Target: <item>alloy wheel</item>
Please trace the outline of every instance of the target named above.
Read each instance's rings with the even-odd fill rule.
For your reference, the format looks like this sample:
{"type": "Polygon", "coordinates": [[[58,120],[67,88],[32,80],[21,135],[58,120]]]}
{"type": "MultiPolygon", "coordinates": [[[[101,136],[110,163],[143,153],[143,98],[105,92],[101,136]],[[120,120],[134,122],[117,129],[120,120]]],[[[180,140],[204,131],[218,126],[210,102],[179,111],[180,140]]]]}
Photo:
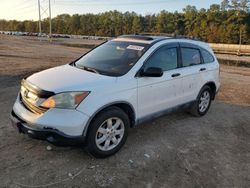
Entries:
{"type": "Polygon", "coordinates": [[[122,139],[124,135],[125,127],[124,128],[124,123],[121,119],[116,117],[112,117],[104,121],[98,129],[96,133],[95,141],[98,148],[103,151],[109,151],[113,149],[117,146],[118,146],[122,139]]]}
{"type": "Polygon", "coordinates": [[[210,93],[209,91],[205,90],[200,97],[199,104],[199,110],[202,114],[203,113],[208,109],[210,102],[211,98],[210,93]]]}

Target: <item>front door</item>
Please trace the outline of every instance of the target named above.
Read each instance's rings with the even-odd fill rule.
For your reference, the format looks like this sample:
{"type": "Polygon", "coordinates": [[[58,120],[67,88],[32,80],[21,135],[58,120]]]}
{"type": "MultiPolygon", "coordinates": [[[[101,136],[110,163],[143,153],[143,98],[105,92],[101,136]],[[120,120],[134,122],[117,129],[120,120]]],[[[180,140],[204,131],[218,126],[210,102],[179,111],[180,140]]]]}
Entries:
{"type": "Polygon", "coordinates": [[[167,109],[179,104],[178,100],[178,96],[177,89],[181,84],[181,76],[178,71],[178,44],[168,44],[168,45],[161,47],[150,56],[148,60],[144,63],[143,70],[152,67],[156,67],[161,68],[164,72],[162,77],[140,77],[136,80],[138,80],[138,114],[140,120],[151,115],[156,114],[163,112],[167,109]]]}

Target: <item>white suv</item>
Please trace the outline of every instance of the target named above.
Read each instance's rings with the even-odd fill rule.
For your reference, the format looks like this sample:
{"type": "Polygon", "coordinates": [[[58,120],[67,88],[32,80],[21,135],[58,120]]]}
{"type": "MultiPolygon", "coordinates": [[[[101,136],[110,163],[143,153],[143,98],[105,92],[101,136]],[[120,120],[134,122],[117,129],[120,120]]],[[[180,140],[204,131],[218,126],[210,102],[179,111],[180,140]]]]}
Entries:
{"type": "Polygon", "coordinates": [[[219,88],[219,64],[211,48],[204,42],[181,38],[154,37],[135,35],[125,35],[104,43],[81,57],[72,63],[42,71],[22,80],[20,92],[15,103],[11,114],[12,124],[21,133],[26,133],[34,138],[44,139],[56,144],[69,144],[82,143],[94,157],[106,157],[115,153],[122,147],[126,140],[129,127],[133,127],[147,120],[158,117],[177,108],[189,108],[194,115],[199,116],[206,114],[219,88]]]}

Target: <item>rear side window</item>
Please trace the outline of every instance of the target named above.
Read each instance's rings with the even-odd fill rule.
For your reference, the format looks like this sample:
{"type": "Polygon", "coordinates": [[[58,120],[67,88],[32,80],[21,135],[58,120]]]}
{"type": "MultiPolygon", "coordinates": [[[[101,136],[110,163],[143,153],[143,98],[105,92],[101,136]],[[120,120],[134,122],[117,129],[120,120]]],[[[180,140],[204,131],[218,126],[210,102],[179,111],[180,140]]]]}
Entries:
{"type": "Polygon", "coordinates": [[[177,68],[177,48],[162,47],[152,55],[146,63],[144,68],[146,69],[150,67],[155,67],[160,68],[164,71],[172,70],[177,68]]]}
{"type": "Polygon", "coordinates": [[[182,58],[183,67],[187,67],[189,66],[201,64],[201,58],[200,53],[198,49],[190,48],[181,48],[182,58]]]}
{"type": "Polygon", "coordinates": [[[204,61],[204,63],[210,63],[214,62],[215,59],[214,58],[207,50],[201,49],[201,53],[204,61]]]}

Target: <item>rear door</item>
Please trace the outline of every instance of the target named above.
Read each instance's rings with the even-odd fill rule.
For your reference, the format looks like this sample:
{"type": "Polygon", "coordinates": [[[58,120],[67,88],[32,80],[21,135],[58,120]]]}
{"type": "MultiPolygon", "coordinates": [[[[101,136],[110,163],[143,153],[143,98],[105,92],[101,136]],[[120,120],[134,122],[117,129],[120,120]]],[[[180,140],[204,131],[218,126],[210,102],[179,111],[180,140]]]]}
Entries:
{"type": "Polygon", "coordinates": [[[179,91],[179,100],[180,100],[182,104],[195,100],[202,86],[203,82],[201,76],[202,72],[206,71],[206,67],[203,63],[203,61],[199,47],[195,45],[187,43],[180,43],[180,47],[181,57],[182,67],[180,70],[180,72],[183,77],[181,87],[179,91]]]}
{"type": "MultiPolygon", "coordinates": [[[[219,65],[216,58],[212,54],[212,53],[205,49],[202,48],[200,49],[203,59],[204,66],[202,67],[201,76],[202,81],[203,79],[203,84],[209,82],[214,81],[212,82],[219,83],[219,65]]],[[[220,85],[217,85],[217,90],[219,86],[220,85]]]]}

